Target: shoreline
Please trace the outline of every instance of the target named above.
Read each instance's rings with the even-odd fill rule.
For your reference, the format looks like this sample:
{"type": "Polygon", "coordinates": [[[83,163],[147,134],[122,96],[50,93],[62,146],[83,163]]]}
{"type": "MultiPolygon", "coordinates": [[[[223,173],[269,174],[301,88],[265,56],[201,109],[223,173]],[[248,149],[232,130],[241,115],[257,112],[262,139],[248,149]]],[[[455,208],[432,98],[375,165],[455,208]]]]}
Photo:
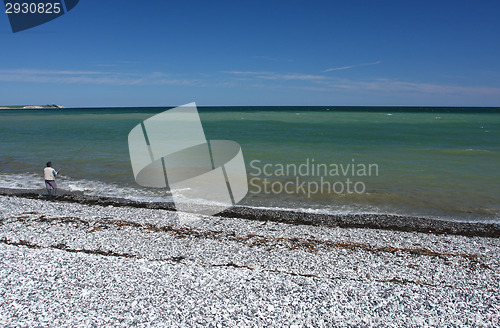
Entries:
{"type": "Polygon", "coordinates": [[[62,105],[50,104],[52,105],[24,105],[4,106],[0,106],[0,110],[6,110],[4,109],[10,110],[37,109],[61,109],[66,108],[62,105]]]}
{"type": "MultiPolygon", "coordinates": [[[[311,213],[287,210],[255,208],[246,206],[235,206],[215,215],[217,217],[234,218],[258,221],[302,225],[347,228],[359,228],[408,232],[417,232],[433,234],[446,234],[455,235],[500,238],[500,224],[496,223],[450,221],[438,219],[390,214],[325,214],[311,213]]],[[[82,193],[64,192],[53,198],[47,198],[40,189],[34,190],[12,189],[0,188],[0,196],[12,196],[29,199],[37,199],[54,202],[78,203],[76,204],[153,209],[159,209],[171,211],[175,211],[174,203],[164,202],[143,202],[120,198],[87,196],[82,193]]]]}

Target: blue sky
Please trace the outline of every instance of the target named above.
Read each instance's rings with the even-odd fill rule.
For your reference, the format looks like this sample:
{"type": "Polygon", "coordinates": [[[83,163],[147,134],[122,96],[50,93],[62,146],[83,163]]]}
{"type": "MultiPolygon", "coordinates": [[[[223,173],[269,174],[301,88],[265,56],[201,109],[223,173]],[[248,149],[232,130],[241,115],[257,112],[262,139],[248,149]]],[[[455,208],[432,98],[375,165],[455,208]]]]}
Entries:
{"type": "Polygon", "coordinates": [[[176,106],[194,101],[199,105],[362,105],[471,106],[500,106],[500,1],[283,1],[184,1],[82,0],[73,10],[61,17],[38,27],[13,34],[4,10],[0,14],[0,34],[2,49],[0,57],[0,105],[57,103],[70,107],[128,106],[176,106]]]}

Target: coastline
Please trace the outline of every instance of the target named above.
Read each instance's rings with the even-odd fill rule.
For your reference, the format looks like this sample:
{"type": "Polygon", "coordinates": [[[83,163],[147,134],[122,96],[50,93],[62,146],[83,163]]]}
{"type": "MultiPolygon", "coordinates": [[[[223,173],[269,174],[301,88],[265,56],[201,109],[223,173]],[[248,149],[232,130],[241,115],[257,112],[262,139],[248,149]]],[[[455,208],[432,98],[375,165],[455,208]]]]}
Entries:
{"type": "MultiPolygon", "coordinates": [[[[274,107],[239,108],[229,107],[218,109],[199,110],[207,138],[233,140],[243,146],[252,197],[247,197],[244,202],[251,206],[272,206],[331,212],[396,214],[464,221],[500,222],[499,187],[495,182],[498,175],[495,165],[498,161],[498,115],[469,111],[468,114],[457,112],[436,115],[405,108],[390,115],[392,108],[378,108],[379,112],[341,112],[318,110],[301,107],[278,110],[274,107]],[[351,177],[333,175],[329,172],[319,174],[294,172],[289,177],[281,176],[274,164],[294,165],[298,167],[315,159],[314,163],[339,165],[353,163],[379,165],[379,175],[351,177]],[[309,191],[323,184],[322,177],[330,183],[339,183],[338,187],[346,187],[348,178],[366,186],[366,193],[343,194],[328,187],[320,190],[309,198],[309,191]],[[266,184],[270,186],[291,186],[290,191],[277,192],[261,188],[266,184]],[[270,177],[259,171],[269,164],[273,164],[270,177]],[[253,168],[252,163],[256,160],[261,162],[253,168]],[[463,135],[468,135],[468,142],[464,142],[463,135]],[[301,189],[304,182],[307,188],[301,189]]],[[[38,172],[47,160],[52,160],[56,166],[63,166],[61,187],[101,196],[162,200],[161,191],[145,190],[135,184],[131,170],[127,136],[131,128],[162,109],[135,108],[83,110],[70,108],[62,110],[5,111],[2,121],[2,129],[4,161],[2,187],[27,188],[43,187],[38,172]],[[100,158],[97,171],[86,160],[91,158],[100,158]],[[57,135],[57,147],[47,147],[46,140],[50,140],[57,135]]]]}
{"type": "MultiPolygon", "coordinates": [[[[218,217],[235,218],[267,222],[276,222],[299,225],[303,225],[348,228],[361,228],[439,234],[488,237],[500,238],[500,223],[452,221],[432,218],[387,214],[372,214],[368,213],[356,214],[327,214],[303,212],[268,208],[257,208],[245,206],[235,206],[216,215],[218,217]]],[[[51,201],[73,203],[89,205],[157,209],[175,211],[174,204],[166,202],[143,202],[120,198],[87,196],[82,193],[65,192],[52,199],[44,197],[44,190],[32,190],[0,188],[0,195],[5,196],[11,195],[29,199],[40,199],[51,201]]]]}
{"type": "Polygon", "coordinates": [[[19,110],[26,109],[61,109],[66,108],[62,105],[59,105],[53,104],[51,105],[29,105],[9,106],[0,106],[0,109],[19,110]]]}
{"type": "Polygon", "coordinates": [[[3,282],[4,299],[0,306],[0,324],[57,326],[82,324],[87,326],[132,325],[203,327],[210,323],[234,326],[357,326],[411,326],[416,327],[458,325],[464,327],[484,326],[489,328],[499,324],[500,244],[498,238],[360,228],[350,228],[242,219],[234,217],[204,217],[155,208],[137,207],[101,200],[102,204],[79,203],[65,198],[50,200],[13,194],[0,196],[0,278],[3,282]]]}

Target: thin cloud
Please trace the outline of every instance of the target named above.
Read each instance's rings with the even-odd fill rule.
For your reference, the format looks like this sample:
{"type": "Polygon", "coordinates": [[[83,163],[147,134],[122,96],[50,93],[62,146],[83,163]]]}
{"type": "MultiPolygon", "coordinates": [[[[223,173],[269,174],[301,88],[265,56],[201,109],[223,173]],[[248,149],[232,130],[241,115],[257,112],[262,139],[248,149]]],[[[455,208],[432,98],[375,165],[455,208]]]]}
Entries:
{"type": "Polygon", "coordinates": [[[136,65],[140,63],[139,61],[119,60],[116,60],[118,61],[103,63],[96,63],[95,66],[100,67],[116,67],[131,66],[136,65]]]}
{"type": "Polygon", "coordinates": [[[273,72],[251,71],[222,71],[222,73],[243,76],[251,77],[256,79],[275,80],[323,80],[328,77],[321,75],[317,75],[297,73],[281,73],[273,72]]]}
{"type": "Polygon", "coordinates": [[[369,81],[363,81],[341,80],[333,81],[327,85],[332,89],[340,89],[346,91],[356,92],[371,91],[382,92],[386,94],[402,93],[423,94],[437,94],[458,95],[462,95],[466,94],[471,95],[489,95],[500,96],[500,88],[483,86],[463,86],[444,84],[417,82],[402,81],[387,79],[377,79],[369,81]]]}
{"type": "Polygon", "coordinates": [[[338,92],[355,94],[376,93],[387,97],[396,95],[423,96],[434,96],[445,95],[453,97],[460,97],[465,95],[478,97],[485,96],[493,97],[500,100],[500,88],[495,86],[474,86],[440,83],[405,81],[379,78],[379,79],[362,80],[342,79],[336,77],[303,73],[285,73],[262,71],[225,71],[218,74],[210,74],[197,78],[168,74],[160,71],[143,73],[133,72],[121,72],[86,70],[58,70],[28,69],[22,68],[20,69],[0,69],[0,82],[39,83],[113,85],[170,85],[233,88],[244,87],[294,89],[300,89],[318,92],[338,92]]]}
{"type": "Polygon", "coordinates": [[[190,85],[199,83],[198,79],[183,79],[173,78],[167,74],[160,72],[153,72],[145,74],[122,72],[96,71],[45,70],[37,69],[4,69],[0,71],[0,81],[7,82],[51,83],[90,84],[127,85],[190,85]]]}
{"type": "Polygon", "coordinates": [[[257,71],[236,71],[232,70],[234,71],[221,71],[221,73],[233,74],[238,75],[249,75],[264,74],[268,74],[271,72],[257,71]]]}
{"type": "MultiPolygon", "coordinates": [[[[424,95],[447,95],[451,96],[468,95],[477,95],[500,96],[500,88],[484,86],[470,86],[447,84],[419,82],[393,80],[383,78],[367,80],[358,80],[342,79],[321,75],[316,75],[296,73],[283,73],[259,71],[236,71],[221,72],[237,76],[239,81],[261,81],[257,84],[267,88],[272,87],[289,88],[307,90],[319,92],[333,92],[338,91],[354,93],[378,92],[387,95],[401,94],[424,95]],[[278,83],[281,81],[290,81],[292,80],[298,83],[292,86],[278,83]],[[266,80],[272,81],[272,83],[265,83],[266,80]]],[[[374,65],[382,62],[377,62],[356,65],[374,65]]]]}
{"type": "Polygon", "coordinates": [[[331,68],[325,70],[322,72],[327,72],[340,70],[344,70],[358,67],[365,66],[377,65],[382,63],[382,61],[375,61],[377,62],[363,63],[354,65],[346,66],[331,68]]]}

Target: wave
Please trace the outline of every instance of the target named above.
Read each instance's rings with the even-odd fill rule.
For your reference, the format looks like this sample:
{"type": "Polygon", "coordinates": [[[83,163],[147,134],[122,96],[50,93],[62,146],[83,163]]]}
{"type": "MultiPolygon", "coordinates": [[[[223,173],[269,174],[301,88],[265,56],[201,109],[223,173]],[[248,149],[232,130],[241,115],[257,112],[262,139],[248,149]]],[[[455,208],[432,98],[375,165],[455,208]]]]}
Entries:
{"type": "MultiPolygon", "coordinates": [[[[57,180],[60,190],[88,196],[118,198],[141,202],[174,202],[170,192],[160,188],[146,188],[139,186],[125,186],[110,182],[106,182],[84,179],[77,179],[62,175],[60,175],[57,180]]],[[[302,199],[289,199],[288,201],[278,197],[273,198],[268,195],[256,195],[249,193],[244,201],[238,206],[249,207],[257,209],[268,209],[286,211],[297,211],[305,213],[338,215],[345,214],[365,214],[382,213],[382,210],[374,206],[348,205],[343,205],[327,206],[324,202],[306,204],[302,199]]],[[[0,188],[10,189],[33,190],[45,190],[45,185],[43,179],[40,175],[32,173],[20,173],[16,174],[8,173],[0,173],[0,188]]],[[[187,200],[186,198],[185,202],[195,202],[204,205],[223,205],[203,200],[187,200]]],[[[183,202],[182,196],[177,201],[183,202]]]]}
{"type": "MultiPolygon", "coordinates": [[[[333,197],[329,195],[315,195],[311,198],[301,197],[294,195],[277,195],[255,194],[249,193],[242,202],[234,207],[247,207],[259,210],[276,210],[288,212],[299,212],[309,214],[342,215],[365,215],[369,214],[392,215],[408,215],[453,221],[486,222],[500,222],[499,209],[495,207],[488,208],[484,206],[478,207],[471,206],[467,207],[463,204],[445,203],[444,200],[431,202],[424,199],[416,199],[410,196],[399,193],[376,192],[362,195],[337,195],[333,197]]],[[[115,183],[84,179],[78,179],[61,175],[57,180],[60,190],[87,196],[116,198],[146,203],[174,203],[171,193],[165,189],[147,188],[136,185],[122,185],[115,183]]],[[[43,191],[45,187],[43,179],[40,175],[32,173],[0,173],[0,188],[43,191]]],[[[204,200],[182,199],[175,200],[181,202],[212,206],[224,205],[204,200]]]]}
{"type": "Polygon", "coordinates": [[[465,148],[467,149],[450,149],[434,150],[434,151],[449,155],[461,155],[470,156],[484,154],[491,154],[495,153],[495,152],[491,150],[481,149],[465,148]]]}
{"type": "MultiPolygon", "coordinates": [[[[162,189],[143,188],[139,186],[123,186],[114,183],[83,179],[77,179],[61,175],[58,177],[57,182],[60,189],[68,192],[81,193],[85,195],[102,197],[121,198],[138,201],[149,202],[173,202],[171,194],[162,189]]],[[[2,173],[0,176],[0,188],[17,189],[45,189],[44,179],[39,175],[31,173],[10,174],[2,173]]]]}

